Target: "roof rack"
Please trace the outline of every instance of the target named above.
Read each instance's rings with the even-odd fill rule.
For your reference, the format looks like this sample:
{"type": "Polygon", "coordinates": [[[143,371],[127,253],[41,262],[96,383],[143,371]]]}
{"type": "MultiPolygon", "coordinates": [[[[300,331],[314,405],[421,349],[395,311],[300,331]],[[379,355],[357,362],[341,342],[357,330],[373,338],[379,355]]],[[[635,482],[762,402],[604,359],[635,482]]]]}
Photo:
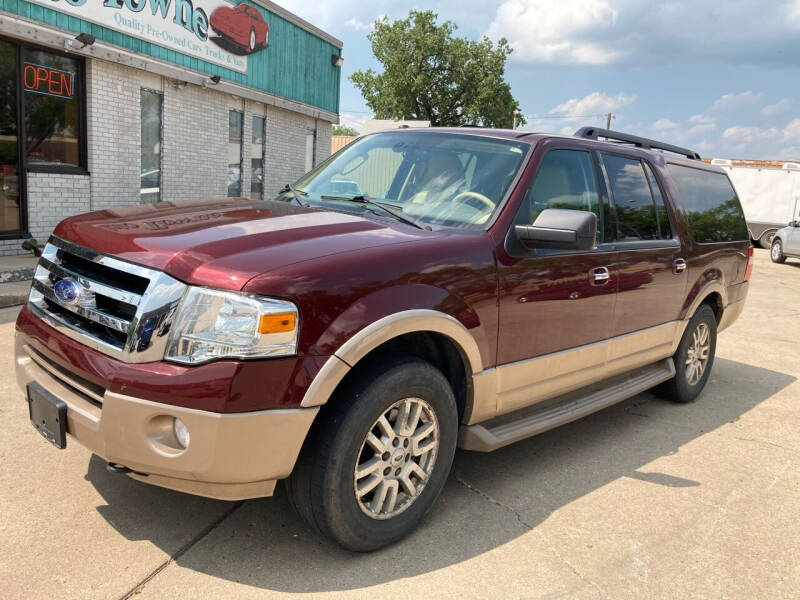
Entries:
{"type": "Polygon", "coordinates": [[[576,132],[574,136],[596,140],[599,138],[604,138],[610,141],[628,143],[640,148],[662,150],[685,156],[690,159],[697,160],[702,160],[700,155],[695,151],[685,148],[641,137],[605,129],[594,127],[583,127],[576,132]]]}

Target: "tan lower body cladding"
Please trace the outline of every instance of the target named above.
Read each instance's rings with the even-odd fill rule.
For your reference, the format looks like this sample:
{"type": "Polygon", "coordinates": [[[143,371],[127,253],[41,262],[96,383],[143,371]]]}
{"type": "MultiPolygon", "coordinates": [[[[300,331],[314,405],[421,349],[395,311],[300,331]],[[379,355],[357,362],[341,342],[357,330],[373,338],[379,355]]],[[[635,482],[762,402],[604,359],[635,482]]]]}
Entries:
{"type": "Polygon", "coordinates": [[[24,392],[28,383],[34,381],[67,404],[67,430],[70,440],[76,441],[105,460],[133,470],[132,477],[159,486],[218,499],[237,500],[271,495],[277,480],[287,477],[291,472],[318,408],[270,410],[236,414],[222,414],[177,407],[106,391],[99,399],[81,392],[68,377],[52,369],[18,338],[16,350],[16,370],[18,383],[24,392]],[[190,434],[189,445],[184,449],[176,442],[172,433],[172,422],[176,417],[184,422],[190,434]]]}
{"type": "MultiPolygon", "coordinates": [[[[470,425],[521,409],[582,388],[626,372],[654,363],[674,355],[689,320],[677,320],[668,323],[579,347],[483,371],[473,378],[475,397],[472,418],[465,424],[470,425]]],[[[730,304],[725,310],[717,331],[722,331],[737,319],[744,305],[743,301],[730,304]]]]}

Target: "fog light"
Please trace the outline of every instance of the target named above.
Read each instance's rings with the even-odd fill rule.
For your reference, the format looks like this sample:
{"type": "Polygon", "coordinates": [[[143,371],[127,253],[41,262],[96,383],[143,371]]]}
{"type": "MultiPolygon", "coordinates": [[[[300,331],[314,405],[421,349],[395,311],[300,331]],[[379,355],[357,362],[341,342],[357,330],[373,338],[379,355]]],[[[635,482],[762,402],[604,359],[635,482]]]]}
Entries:
{"type": "Polygon", "coordinates": [[[184,448],[188,448],[190,440],[190,434],[184,422],[178,418],[175,418],[173,422],[173,431],[176,439],[180,445],[184,448]]]}

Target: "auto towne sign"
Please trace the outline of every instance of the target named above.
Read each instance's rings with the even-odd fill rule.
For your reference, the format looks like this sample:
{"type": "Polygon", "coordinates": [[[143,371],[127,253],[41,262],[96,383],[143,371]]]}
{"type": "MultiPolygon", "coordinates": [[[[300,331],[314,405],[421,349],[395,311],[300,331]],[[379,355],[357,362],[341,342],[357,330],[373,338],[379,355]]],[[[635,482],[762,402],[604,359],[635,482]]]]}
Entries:
{"type": "Polygon", "coordinates": [[[237,6],[224,0],[30,0],[36,3],[173,50],[244,73],[247,72],[247,54],[267,46],[268,28],[257,9],[248,5],[237,6]],[[245,24],[250,28],[242,35],[235,35],[245,24]]]}

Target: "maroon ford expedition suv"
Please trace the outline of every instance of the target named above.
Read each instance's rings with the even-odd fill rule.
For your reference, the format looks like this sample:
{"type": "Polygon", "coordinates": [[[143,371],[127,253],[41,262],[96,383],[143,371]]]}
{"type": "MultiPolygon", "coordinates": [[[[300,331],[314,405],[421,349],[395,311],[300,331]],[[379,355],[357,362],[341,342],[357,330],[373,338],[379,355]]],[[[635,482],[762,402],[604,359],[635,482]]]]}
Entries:
{"type": "Polygon", "coordinates": [[[233,500],[272,495],[277,481],[285,478],[292,503],[309,524],[348,549],[369,551],[401,538],[420,522],[441,492],[458,447],[487,452],[586,415],[653,387],[675,402],[692,401],[706,385],[713,363],[717,333],[737,319],[747,295],[751,249],[739,200],[726,174],[685,149],[605,130],[585,129],[570,137],[475,129],[389,131],[360,138],[270,201],[225,200],[104,210],[64,220],[45,246],[27,304],[17,321],[16,370],[35,428],[60,449],[73,439],[107,461],[110,469],[147,483],[209,497],[233,500]]]}

